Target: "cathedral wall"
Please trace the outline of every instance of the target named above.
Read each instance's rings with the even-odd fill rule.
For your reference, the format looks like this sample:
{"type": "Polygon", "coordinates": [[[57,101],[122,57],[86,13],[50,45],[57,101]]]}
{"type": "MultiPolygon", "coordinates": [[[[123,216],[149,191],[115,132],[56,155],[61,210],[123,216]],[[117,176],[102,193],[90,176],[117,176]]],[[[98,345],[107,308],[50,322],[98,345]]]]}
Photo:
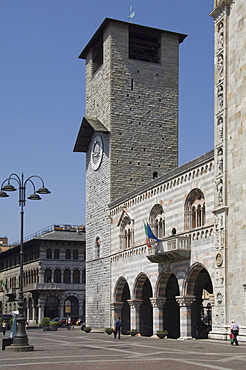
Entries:
{"type": "Polygon", "coordinates": [[[245,201],[246,189],[245,175],[246,171],[246,150],[245,146],[246,140],[246,52],[246,9],[244,0],[238,0],[232,3],[228,26],[228,61],[227,112],[227,145],[228,149],[227,154],[227,200],[229,209],[228,216],[228,241],[227,245],[228,251],[228,291],[227,298],[230,309],[230,315],[229,320],[233,319],[237,320],[239,324],[246,325],[246,317],[245,294],[243,284],[246,284],[246,276],[245,272],[246,260],[245,252],[246,242],[246,223],[245,219],[246,211],[246,205],[245,201]]]}

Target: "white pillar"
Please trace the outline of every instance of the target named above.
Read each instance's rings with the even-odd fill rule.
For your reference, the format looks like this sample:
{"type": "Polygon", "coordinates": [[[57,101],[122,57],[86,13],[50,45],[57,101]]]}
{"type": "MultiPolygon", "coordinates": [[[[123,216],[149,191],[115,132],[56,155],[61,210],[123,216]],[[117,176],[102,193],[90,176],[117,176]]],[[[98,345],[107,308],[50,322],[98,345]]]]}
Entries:
{"type": "Polygon", "coordinates": [[[115,322],[119,316],[120,317],[121,317],[121,313],[122,309],[124,303],[122,302],[112,302],[111,305],[111,327],[114,327],[115,322]]]}
{"type": "Polygon", "coordinates": [[[162,330],[166,329],[163,326],[163,308],[166,302],[167,298],[165,297],[161,298],[150,298],[150,301],[153,308],[153,334],[155,335],[158,330],[162,330]]]}
{"type": "Polygon", "coordinates": [[[131,330],[136,329],[139,333],[140,328],[139,315],[139,309],[141,305],[143,302],[143,300],[140,300],[136,299],[134,300],[127,300],[128,304],[129,304],[131,309],[130,312],[130,324],[131,322],[130,328],[131,330]]]}
{"type": "Polygon", "coordinates": [[[176,300],[179,304],[180,308],[180,335],[179,339],[181,340],[192,339],[191,326],[191,304],[195,301],[196,297],[197,296],[175,296],[176,300]]]}

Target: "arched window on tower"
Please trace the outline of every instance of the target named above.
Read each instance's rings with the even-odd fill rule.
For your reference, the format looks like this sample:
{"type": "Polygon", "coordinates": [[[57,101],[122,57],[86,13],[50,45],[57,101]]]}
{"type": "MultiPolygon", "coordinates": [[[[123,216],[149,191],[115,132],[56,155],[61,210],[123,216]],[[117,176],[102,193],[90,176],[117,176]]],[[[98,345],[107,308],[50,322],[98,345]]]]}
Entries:
{"type": "Polygon", "coordinates": [[[150,226],[154,234],[157,238],[163,238],[165,235],[165,217],[163,208],[160,204],[156,204],[151,210],[150,214],[149,219],[150,226]]]}
{"type": "Polygon", "coordinates": [[[189,193],[185,202],[184,215],[184,229],[187,230],[193,229],[198,227],[202,227],[205,223],[206,219],[205,218],[205,198],[203,193],[200,189],[196,188],[189,193]]]}

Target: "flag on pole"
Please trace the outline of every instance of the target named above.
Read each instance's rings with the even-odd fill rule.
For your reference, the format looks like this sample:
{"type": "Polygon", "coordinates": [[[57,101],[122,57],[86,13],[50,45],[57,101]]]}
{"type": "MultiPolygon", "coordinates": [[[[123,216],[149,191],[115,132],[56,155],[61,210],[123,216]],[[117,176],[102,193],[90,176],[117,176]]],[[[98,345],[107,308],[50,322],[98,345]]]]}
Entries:
{"type": "Polygon", "coordinates": [[[151,244],[148,238],[146,238],[146,245],[150,248],[151,248],[151,244]]]}
{"type": "Polygon", "coordinates": [[[2,280],[1,285],[1,291],[4,292],[5,290],[4,282],[2,280]]]}
{"type": "Polygon", "coordinates": [[[147,235],[146,241],[146,245],[150,247],[151,247],[150,243],[148,239],[155,239],[153,240],[159,241],[161,240],[157,238],[152,231],[150,226],[147,221],[146,224],[144,221],[144,226],[146,237],[147,235]],[[147,245],[147,240],[148,240],[148,244],[147,245]]]}

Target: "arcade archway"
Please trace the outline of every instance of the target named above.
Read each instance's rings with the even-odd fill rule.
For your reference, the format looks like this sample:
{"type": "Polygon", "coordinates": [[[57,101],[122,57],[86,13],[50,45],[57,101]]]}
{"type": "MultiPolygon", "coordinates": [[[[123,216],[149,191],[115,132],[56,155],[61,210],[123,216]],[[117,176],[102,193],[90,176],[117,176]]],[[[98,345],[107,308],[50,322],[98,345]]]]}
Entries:
{"type": "Polygon", "coordinates": [[[116,302],[120,302],[122,305],[120,317],[121,317],[122,325],[122,334],[127,334],[130,329],[130,307],[128,303],[128,301],[130,298],[130,292],[128,284],[125,278],[121,277],[118,281],[116,285],[115,292],[115,300],[116,302]]]}
{"type": "Polygon", "coordinates": [[[141,273],[137,278],[135,286],[135,298],[138,299],[142,300],[142,304],[140,305],[139,312],[139,330],[141,335],[146,336],[152,336],[153,334],[153,310],[152,306],[150,302],[150,299],[153,295],[152,288],[150,282],[148,278],[145,274],[141,273]]]}
{"type": "Polygon", "coordinates": [[[173,273],[169,270],[164,270],[161,274],[158,281],[157,286],[157,294],[156,294],[158,298],[166,298],[166,300],[163,309],[163,329],[168,330],[168,337],[177,339],[180,335],[180,312],[179,305],[176,300],[176,296],[179,296],[179,288],[177,279],[173,273]]]}
{"type": "Polygon", "coordinates": [[[213,289],[212,282],[210,276],[208,272],[202,264],[197,264],[192,266],[188,275],[186,286],[187,295],[191,295],[195,296],[195,300],[191,307],[191,330],[192,336],[198,339],[200,338],[203,339],[208,337],[208,333],[212,330],[212,308],[210,303],[209,296],[213,294],[213,289]]]}

